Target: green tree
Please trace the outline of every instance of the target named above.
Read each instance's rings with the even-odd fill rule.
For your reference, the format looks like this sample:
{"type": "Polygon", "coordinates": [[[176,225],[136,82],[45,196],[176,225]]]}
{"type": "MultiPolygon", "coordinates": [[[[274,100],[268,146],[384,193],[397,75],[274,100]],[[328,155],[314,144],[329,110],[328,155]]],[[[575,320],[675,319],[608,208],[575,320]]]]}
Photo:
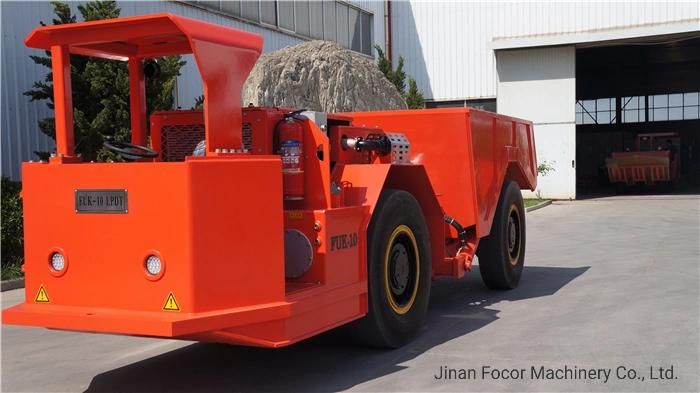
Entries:
{"type": "Polygon", "coordinates": [[[404,97],[408,107],[411,109],[419,109],[424,107],[424,97],[417,87],[417,84],[414,78],[408,76],[409,82],[409,87],[407,92],[404,97]]]}
{"type": "Polygon", "coordinates": [[[377,64],[379,69],[385,76],[397,89],[406,102],[410,109],[416,109],[423,108],[424,104],[424,98],[422,93],[418,90],[416,80],[408,75],[409,87],[407,92],[406,90],[406,81],[407,75],[403,69],[405,61],[403,57],[399,55],[398,63],[395,69],[387,58],[384,52],[378,44],[374,46],[378,54],[378,60],[377,64]]]}
{"type": "MultiPolygon", "coordinates": [[[[126,62],[71,55],[71,69],[75,143],[76,153],[81,154],[84,160],[116,160],[115,156],[103,147],[104,137],[112,137],[120,141],[128,141],[131,135],[130,124],[128,71],[126,62]]],[[[156,58],[161,69],[160,75],[156,78],[148,78],[146,82],[147,112],[172,108],[174,100],[173,95],[174,87],[181,68],[185,63],[180,56],[156,58]]],[[[76,7],[84,21],[109,19],[119,17],[120,11],[115,1],[89,1],[76,7]]],[[[32,89],[24,93],[33,101],[47,100],[47,107],[54,109],[52,73],[50,71],[43,80],[35,82],[32,89]]],[[[51,2],[56,16],[53,20],[54,25],[76,22],[77,18],[72,14],[69,4],[64,2],[51,2]]],[[[55,139],[55,121],[54,116],[39,120],[38,126],[41,132],[55,139]]],[[[45,56],[30,56],[34,62],[51,69],[50,52],[46,52],[45,56]]],[[[35,152],[44,159],[48,156],[48,152],[35,152]]]]}
{"type": "Polygon", "coordinates": [[[392,81],[391,77],[393,73],[393,69],[390,61],[386,57],[383,51],[379,45],[373,45],[378,54],[378,60],[377,64],[379,69],[385,76],[388,80],[392,81]]]}

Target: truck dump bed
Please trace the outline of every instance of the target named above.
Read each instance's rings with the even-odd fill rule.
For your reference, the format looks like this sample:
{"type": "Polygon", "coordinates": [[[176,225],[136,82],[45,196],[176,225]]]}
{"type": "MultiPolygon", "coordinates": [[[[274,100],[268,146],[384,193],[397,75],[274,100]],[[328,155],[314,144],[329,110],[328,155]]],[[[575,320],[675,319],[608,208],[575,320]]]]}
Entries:
{"type": "Polygon", "coordinates": [[[387,132],[403,132],[411,142],[411,163],[424,165],[435,194],[444,212],[455,218],[465,227],[476,225],[478,238],[489,235],[496,205],[506,176],[517,181],[521,189],[535,190],[537,183],[536,157],[532,122],[469,108],[451,108],[399,111],[349,113],[355,124],[381,127],[387,132]]]}

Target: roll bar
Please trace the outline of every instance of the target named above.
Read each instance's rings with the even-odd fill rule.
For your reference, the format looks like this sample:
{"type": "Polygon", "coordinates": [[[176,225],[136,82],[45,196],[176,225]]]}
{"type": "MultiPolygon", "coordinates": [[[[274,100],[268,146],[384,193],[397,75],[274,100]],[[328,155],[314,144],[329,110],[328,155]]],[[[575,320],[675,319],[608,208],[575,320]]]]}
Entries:
{"type": "Polygon", "coordinates": [[[263,41],[259,35],[175,15],[165,13],[40,27],[32,31],[24,41],[28,47],[51,51],[54,89],[57,158],[62,162],[78,161],[75,157],[71,77],[70,68],[70,54],[75,54],[128,62],[132,137],[132,143],[142,145],[146,143],[146,119],[145,82],[142,64],[144,59],[155,57],[183,54],[193,54],[203,81],[205,132],[207,155],[214,155],[216,149],[238,149],[242,147],[242,127],[241,92],[242,86],[261,52],[263,41]]]}

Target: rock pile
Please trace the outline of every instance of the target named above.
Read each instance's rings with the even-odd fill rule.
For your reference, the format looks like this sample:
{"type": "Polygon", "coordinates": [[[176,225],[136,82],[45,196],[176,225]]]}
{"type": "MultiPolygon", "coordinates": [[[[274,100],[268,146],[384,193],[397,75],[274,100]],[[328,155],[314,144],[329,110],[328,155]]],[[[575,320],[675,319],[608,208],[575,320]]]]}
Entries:
{"type": "Polygon", "coordinates": [[[406,104],[395,86],[386,79],[372,60],[360,54],[342,47],[335,42],[323,41],[310,41],[302,44],[281,49],[261,56],[244,85],[242,95],[242,104],[246,105],[300,108],[311,110],[331,112],[406,109],[406,104]]]}

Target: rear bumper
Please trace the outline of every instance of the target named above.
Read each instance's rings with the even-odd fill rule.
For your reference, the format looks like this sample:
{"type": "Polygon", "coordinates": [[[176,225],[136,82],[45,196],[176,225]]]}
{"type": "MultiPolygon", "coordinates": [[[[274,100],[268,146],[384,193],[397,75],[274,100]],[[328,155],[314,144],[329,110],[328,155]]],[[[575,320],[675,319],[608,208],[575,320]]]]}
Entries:
{"type": "Polygon", "coordinates": [[[162,311],[140,311],[78,306],[67,306],[26,302],[2,311],[3,324],[43,327],[53,329],[100,333],[220,342],[232,344],[275,348],[289,345],[363,316],[367,313],[366,297],[367,285],[365,280],[329,290],[319,285],[290,294],[282,301],[263,303],[250,306],[223,309],[197,313],[162,311]]]}
{"type": "Polygon", "coordinates": [[[253,324],[290,317],[290,304],[286,302],[276,302],[257,305],[253,307],[241,307],[202,313],[157,312],[136,311],[37,304],[23,303],[7,309],[2,312],[3,324],[44,327],[64,330],[172,338],[181,338],[238,326],[253,324]]]}

